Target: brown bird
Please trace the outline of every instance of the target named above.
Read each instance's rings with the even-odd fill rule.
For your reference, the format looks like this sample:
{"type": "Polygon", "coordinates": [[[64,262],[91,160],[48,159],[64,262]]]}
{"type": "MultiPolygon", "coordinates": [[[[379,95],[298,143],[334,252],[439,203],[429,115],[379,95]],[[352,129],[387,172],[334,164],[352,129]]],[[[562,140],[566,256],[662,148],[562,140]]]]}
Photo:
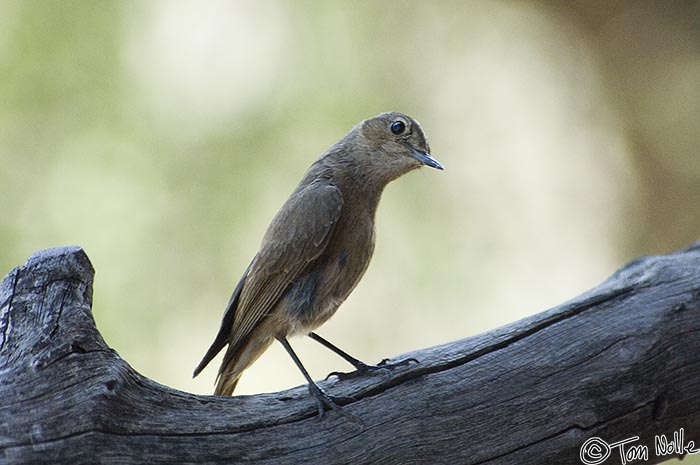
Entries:
{"type": "Polygon", "coordinates": [[[367,365],[339,349],[312,331],[329,319],[358,283],[369,264],[375,246],[375,213],[383,190],[388,183],[410,171],[425,165],[442,170],[442,165],[430,155],[428,142],[419,124],[404,114],[393,112],[379,115],[361,122],[315,161],[272,221],[265,234],[259,251],[243,274],[227,305],[219,331],[213,343],[194,372],[195,377],[228,344],[217,378],[215,395],[231,395],[242,373],[277,339],[286,349],[307,380],[311,394],[316,398],[321,416],[326,408],[336,408],[335,402],[315,384],[287,341],[287,337],[294,335],[307,335],[343,357],[360,372],[394,367],[384,361],[377,366],[367,365]]]}

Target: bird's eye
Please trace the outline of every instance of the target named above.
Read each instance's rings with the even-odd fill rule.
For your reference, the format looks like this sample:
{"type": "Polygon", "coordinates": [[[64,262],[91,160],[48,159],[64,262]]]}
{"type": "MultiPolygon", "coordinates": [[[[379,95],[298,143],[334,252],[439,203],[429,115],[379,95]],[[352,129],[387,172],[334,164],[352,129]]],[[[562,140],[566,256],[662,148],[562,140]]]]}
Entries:
{"type": "Polygon", "coordinates": [[[399,120],[396,120],[390,125],[390,129],[393,134],[398,135],[402,134],[406,129],[406,125],[403,121],[399,120]]]}

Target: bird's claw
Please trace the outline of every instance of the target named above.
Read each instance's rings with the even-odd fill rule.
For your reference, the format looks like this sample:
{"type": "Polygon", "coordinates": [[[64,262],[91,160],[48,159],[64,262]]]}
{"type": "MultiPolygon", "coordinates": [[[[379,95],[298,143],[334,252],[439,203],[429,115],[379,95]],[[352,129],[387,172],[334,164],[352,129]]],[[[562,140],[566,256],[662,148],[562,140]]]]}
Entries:
{"type": "Polygon", "coordinates": [[[391,370],[392,369],[400,367],[409,366],[411,362],[418,364],[419,362],[416,358],[408,358],[397,362],[391,363],[389,358],[385,358],[377,364],[377,366],[391,370]]]}
{"type": "Polygon", "coordinates": [[[358,417],[348,412],[337,403],[347,403],[355,399],[344,397],[334,397],[327,394],[316,385],[311,383],[309,386],[309,392],[316,401],[318,410],[318,418],[320,421],[327,411],[333,410],[364,428],[364,422],[358,417]]]}
{"type": "Polygon", "coordinates": [[[391,375],[391,370],[401,367],[410,365],[411,362],[419,363],[417,359],[413,358],[405,359],[394,363],[390,363],[390,359],[385,358],[376,365],[368,365],[364,363],[361,363],[356,366],[356,370],[352,372],[332,372],[327,375],[326,380],[333,376],[337,377],[341,381],[356,378],[366,374],[381,373],[388,379],[391,375]]]}

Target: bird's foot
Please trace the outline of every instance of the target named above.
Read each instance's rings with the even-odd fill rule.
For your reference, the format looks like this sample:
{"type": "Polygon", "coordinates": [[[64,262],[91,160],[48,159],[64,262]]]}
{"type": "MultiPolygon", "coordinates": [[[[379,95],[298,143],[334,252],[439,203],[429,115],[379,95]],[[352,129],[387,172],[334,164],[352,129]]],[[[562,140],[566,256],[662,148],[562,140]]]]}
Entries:
{"type": "Polygon", "coordinates": [[[325,412],[333,410],[364,428],[364,422],[356,416],[348,412],[337,403],[346,403],[351,401],[354,399],[343,397],[334,397],[327,394],[314,383],[310,383],[308,387],[310,393],[316,401],[318,409],[318,416],[319,420],[324,416],[325,412]]]}
{"type": "Polygon", "coordinates": [[[412,362],[417,364],[420,362],[415,358],[409,358],[395,362],[391,363],[389,358],[385,358],[377,364],[378,367],[387,369],[392,370],[399,367],[409,366],[412,362]]]}
{"type": "Polygon", "coordinates": [[[391,373],[394,369],[410,365],[411,362],[419,363],[417,359],[411,358],[406,359],[396,362],[391,363],[389,358],[385,358],[376,365],[368,365],[362,362],[358,362],[355,366],[356,370],[352,372],[332,372],[325,378],[327,379],[333,376],[337,377],[340,381],[356,378],[368,374],[380,373],[387,379],[391,377],[391,373]]]}

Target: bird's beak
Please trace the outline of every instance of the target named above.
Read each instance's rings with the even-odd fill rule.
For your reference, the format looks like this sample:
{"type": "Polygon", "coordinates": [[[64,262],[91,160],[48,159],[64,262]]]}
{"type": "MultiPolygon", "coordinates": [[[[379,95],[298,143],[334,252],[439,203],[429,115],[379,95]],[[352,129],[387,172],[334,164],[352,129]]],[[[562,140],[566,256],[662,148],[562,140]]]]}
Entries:
{"type": "Polygon", "coordinates": [[[424,165],[440,170],[444,170],[444,166],[429,154],[418,150],[410,146],[412,156],[424,165]]]}

